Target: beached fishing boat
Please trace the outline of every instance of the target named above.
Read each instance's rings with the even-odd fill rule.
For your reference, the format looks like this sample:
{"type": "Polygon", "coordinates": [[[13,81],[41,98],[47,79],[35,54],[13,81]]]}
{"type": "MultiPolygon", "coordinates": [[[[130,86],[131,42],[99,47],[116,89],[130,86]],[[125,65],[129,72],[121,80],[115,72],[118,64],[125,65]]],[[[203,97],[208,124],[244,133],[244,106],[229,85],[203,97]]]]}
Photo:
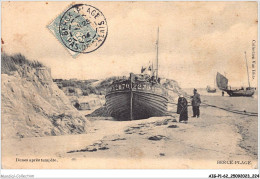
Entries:
{"type": "Polygon", "coordinates": [[[114,80],[112,84],[108,87],[106,97],[106,107],[109,114],[113,117],[120,120],[131,120],[144,119],[155,116],[164,116],[167,111],[167,101],[168,103],[167,93],[166,89],[160,84],[160,79],[158,76],[158,51],[159,31],[158,27],[157,46],[156,68],[154,71],[152,66],[150,69],[152,75],[144,74],[144,69],[143,67],[140,74],[136,74],[130,73],[129,79],[122,79],[114,80]]]}
{"type": "MultiPolygon", "coordinates": [[[[228,79],[224,76],[218,72],[217,73],[216,79],[218,88],[221,90],[226,91],[229,95],[229,96],[233,97],[234,96],[240,96],[251,97],[254,93],[254,88],[251,88],[250,85],[248,70],[248,66],[247,68],[248,82],[249,87],[243,88],[243,87],[239,89],[231,89],[230,85],[229,87],[228,84],[228,79]]],[[[246,51],[245,53],[245,60],[246,58],[246,51]]],[[[246,63],[247,65],[247,61],[246,59],[246,63]]]]}
{"type": "Polygon", "coordinates": [[[129,79],[125,80],[115,80],[108,91],[106,95],[106,105],[108,113],[113,117],[122,120],[130,120],[143,119],[155,116],[162,116],[166,114],[167,110],[167,93],[163,87],[156,80],[148,81],[153,79],[148,77],[147,80],[143,80],[144,76],[131,73],[129,79]]]}

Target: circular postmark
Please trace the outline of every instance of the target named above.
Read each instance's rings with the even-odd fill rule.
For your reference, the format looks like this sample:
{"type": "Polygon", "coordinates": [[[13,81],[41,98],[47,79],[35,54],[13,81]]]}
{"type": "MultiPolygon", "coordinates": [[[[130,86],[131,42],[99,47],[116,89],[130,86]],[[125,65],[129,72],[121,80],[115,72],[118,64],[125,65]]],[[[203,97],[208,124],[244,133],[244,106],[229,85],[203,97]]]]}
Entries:
{"type": "Polygon", "coordinates": [[[79,53],[89,53],[94,51],[98,49],[105,41],[107,36],[108,30],[106,19],[101,11],[94,7],[86,4],[76,4],[71,7],[61,16],[59,27],[59,31],[60,37],[64,45],[72,51],[79,53]]]}

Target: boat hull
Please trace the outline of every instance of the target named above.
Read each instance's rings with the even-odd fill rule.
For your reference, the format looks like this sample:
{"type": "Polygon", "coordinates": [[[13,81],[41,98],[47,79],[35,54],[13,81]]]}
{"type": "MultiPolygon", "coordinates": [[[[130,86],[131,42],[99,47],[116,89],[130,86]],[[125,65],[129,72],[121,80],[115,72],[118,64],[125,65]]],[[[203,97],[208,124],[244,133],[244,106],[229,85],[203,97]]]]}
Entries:
{"type": "Polygon", "coordinates": [[[106,95],[106,105],[108,113],[113,117],[120,120],[132,120],[145,119],[150,117],[159,116],[164,116],[167,112],[167,98],[163,96],[149,92],[145,91],[139,91],[123,90],[121,91],[117,91],[111,92],[106,95]]]}
{"type": "Polygon", "coordinates": [[[254,95],[254,90],[225,90],[229,95],[231,97],[237,97],[241,96],[250,97],[254,95]]]}
{"type": "Polygon", "coordinates": [[[211,90],[207,89],[207,92],[210,93],[216,93],[216,89],[211,90]]]}

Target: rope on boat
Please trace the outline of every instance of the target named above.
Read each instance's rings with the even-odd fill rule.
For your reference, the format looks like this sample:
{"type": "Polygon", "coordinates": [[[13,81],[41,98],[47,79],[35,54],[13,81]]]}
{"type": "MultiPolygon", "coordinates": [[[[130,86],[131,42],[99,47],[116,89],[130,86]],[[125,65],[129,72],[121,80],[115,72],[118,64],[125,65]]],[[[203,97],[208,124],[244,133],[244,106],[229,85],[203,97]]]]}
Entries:
{"type": "MultiPolygon", "coordinates": [[[[258,113],[252,112],[243,111],[237,110],[233,110],[217,106],[208,104],[203,102],[200,103],[204,105],[201,106],[204,106],[211,107],[223,110],[229,112],[242,115],[253,116],[258,116],[258,113]]],[[[171,102],[168,101],[169,104],[179,105],[177,103],[171,102]]],[[[188,95],[182,95],[186,97],[186,98],[190,98],[190,96],[188,95]]],[[[166,88],[168,90],[170,90],[174,92],[176,91],[166,88]]],[[[193,105],[189,105],[187,106],[191,106],[193,105]]]]}

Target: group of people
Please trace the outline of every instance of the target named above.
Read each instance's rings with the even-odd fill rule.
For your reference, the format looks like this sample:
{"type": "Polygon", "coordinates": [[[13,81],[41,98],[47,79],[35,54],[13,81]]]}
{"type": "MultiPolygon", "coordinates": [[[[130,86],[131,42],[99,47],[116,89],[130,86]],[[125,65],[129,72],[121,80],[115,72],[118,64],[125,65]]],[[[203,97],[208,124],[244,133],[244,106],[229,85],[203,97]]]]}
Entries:
{"type": "MultiPolygon", "coordinates": [[[[180,114],[179,121],[179,122],[186,123],[188,122],[188,101],[186,99],[183,95],[180,95],[178,101],[177,110],[177,114],[180,114]]],[[[200,109],[199,109],[201,102],[200,95],[197,91],[197,89],[194,89],[193,92],[193,96],[191,96],[191,101],[193,113],[193,116],[191,117],[195,117],[199,118],[200,114],[200,109]]]]}

